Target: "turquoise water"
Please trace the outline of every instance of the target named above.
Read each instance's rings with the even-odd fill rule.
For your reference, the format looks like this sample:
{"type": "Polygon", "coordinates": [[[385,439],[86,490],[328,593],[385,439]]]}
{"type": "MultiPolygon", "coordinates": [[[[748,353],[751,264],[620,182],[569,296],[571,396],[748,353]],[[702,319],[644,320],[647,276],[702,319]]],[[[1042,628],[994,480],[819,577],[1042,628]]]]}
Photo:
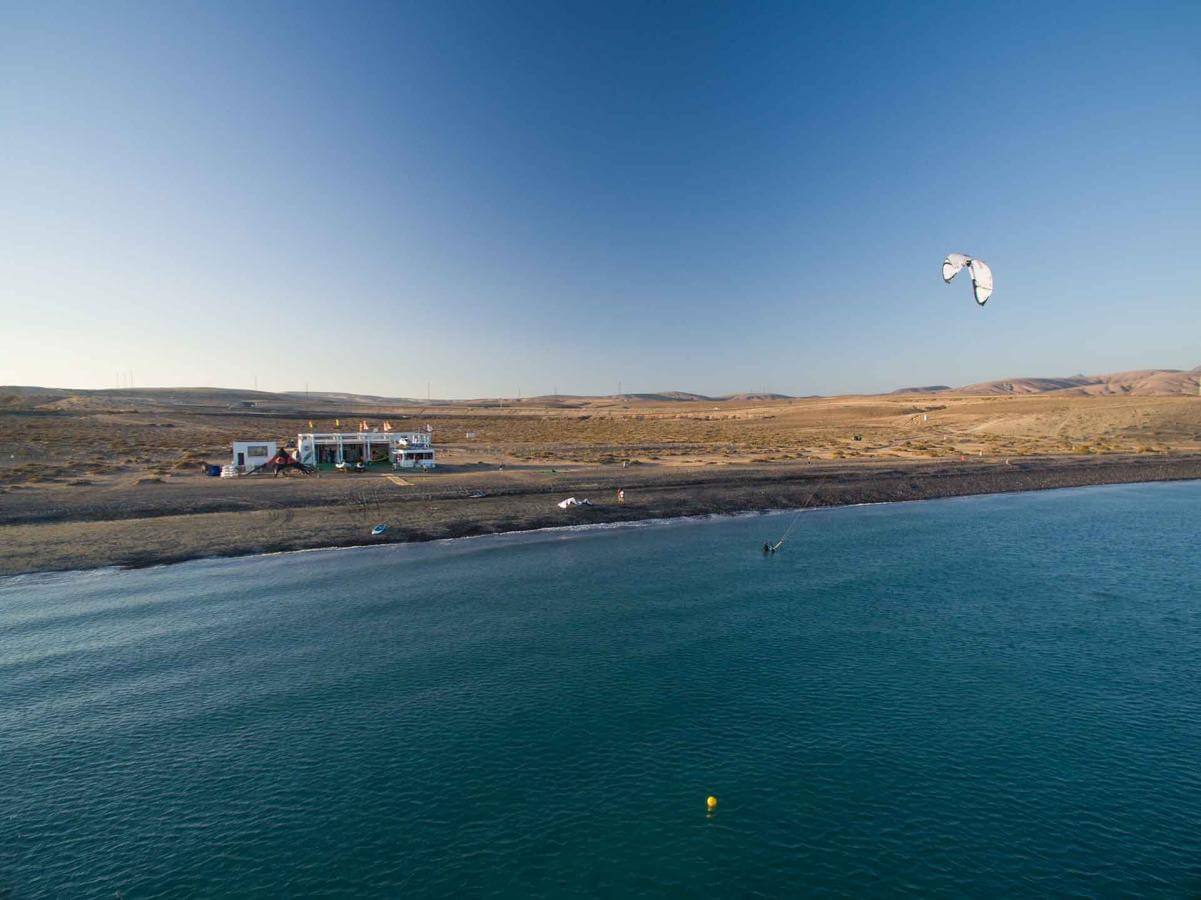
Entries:
{"type": "Polygon", "coordinates": [[[193,563],[149,570],[0,579],[0,896],[421,896],[918,894],[925,896],[1201,894],[1201,483],[1115,487],[806,512],[776,557],[759,552],[789,521],[775,516],[193,563]],[[720,798],[715,816],[705,814],[707,794],[720,798]]]}

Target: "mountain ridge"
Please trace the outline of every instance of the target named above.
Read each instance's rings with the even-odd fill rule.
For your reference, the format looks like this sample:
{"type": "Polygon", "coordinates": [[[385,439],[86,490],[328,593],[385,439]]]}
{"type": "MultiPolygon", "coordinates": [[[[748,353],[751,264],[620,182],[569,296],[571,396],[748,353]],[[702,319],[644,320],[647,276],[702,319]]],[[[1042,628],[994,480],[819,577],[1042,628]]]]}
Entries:
{"type": "MultiPolygon", "coordinates": [[[[84,406],[113,407],[125,403],[149,402],[168,406],[198,404],[232,408],[269,407],[283,403],[313,407],[348,404],[360,408],[383,407],[496,406],[519,405],[572,406],[609,403],[677,403],[770,402],[803,398],[774,392],[742,392],[715,396],[677,390],[609,395],[545,395],[523,398],[424,399],[333,391],[270,391],[208,387],[88,389],[50,388],[36,386],[0,385],[0,405],[32,407],[49,410],[84,406]]],[[[955,395],[1012,396],[1053,393],[1078,396],[1168,396],[1201,394],[1201,365],[1190,369],[1141,369],[1091,375],[1018,377],[989,380],[956,387],[940,384],[900,388],[896,390],[858,396],[922,395],[943,394],[955,395]]]]}

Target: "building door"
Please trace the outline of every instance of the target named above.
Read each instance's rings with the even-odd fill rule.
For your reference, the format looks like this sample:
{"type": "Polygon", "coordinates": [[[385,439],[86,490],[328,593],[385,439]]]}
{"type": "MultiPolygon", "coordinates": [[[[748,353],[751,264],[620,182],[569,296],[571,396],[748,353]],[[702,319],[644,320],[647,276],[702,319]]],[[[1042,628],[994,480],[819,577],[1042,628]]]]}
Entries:
{"type": "Polygon", "coordinates": [[[244,452],[237,452],[237,465],[242,468],[245,464],[245,456],[244,452]]]}

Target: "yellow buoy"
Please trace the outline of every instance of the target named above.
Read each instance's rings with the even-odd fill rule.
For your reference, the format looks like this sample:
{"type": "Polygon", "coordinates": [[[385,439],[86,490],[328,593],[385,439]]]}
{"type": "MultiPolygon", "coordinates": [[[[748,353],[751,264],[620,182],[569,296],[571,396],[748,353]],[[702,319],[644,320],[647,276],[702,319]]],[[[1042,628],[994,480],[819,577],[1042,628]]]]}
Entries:
{"type": "Polygon", "coordinates": [[[716,797],[711,795],[707,797],[707,801],[706,801],[708,810],[712,811],[716,808],[718,802],[716,797]]]}

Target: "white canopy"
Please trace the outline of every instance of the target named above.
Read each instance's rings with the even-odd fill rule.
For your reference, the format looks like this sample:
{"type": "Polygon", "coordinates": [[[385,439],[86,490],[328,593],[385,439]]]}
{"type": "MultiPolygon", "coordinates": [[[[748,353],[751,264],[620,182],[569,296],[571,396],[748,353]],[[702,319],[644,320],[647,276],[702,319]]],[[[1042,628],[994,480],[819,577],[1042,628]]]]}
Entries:
{"type": "Polygon", "coordinates": [[[984,261],[959,253],[950,253],[944,260],[942,272],[944,282],[949,283],[966,265],[971,275],[975,300],[981,307],[985,304],[993,291],[993,276],[990,268],[984,261]]]}
{"type": "Polygon", "coordinates": [[[968,263],[969,259],[966,255],[958,253],[952,253],[947,255],[943,264],[942,275],[944,282],[949,284],[956,274],[968,263]]]}

